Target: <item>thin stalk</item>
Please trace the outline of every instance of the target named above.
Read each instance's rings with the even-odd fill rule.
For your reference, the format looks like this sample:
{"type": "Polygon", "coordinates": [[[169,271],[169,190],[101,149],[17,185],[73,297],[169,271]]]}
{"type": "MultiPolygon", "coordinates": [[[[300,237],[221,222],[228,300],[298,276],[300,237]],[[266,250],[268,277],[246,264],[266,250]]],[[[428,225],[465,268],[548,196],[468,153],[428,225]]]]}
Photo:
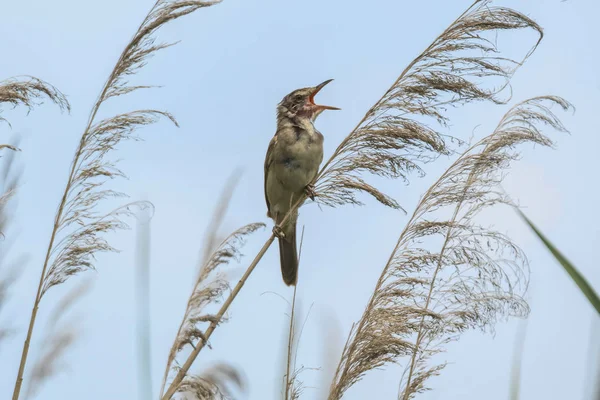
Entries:
{"type": "Polygon", "coordinates": [[[290,400],[289,393],[292,382],[290,378],[290,374],[292,354],[293,347],[294,331],[295,304],[297,290],[297,286],[294,286],[294,290],[292,302],[292,307],[290,319],[290,323],[288,341],[288,347],[286,371],[286,379],[285,400],[290,400]]]}
{"type": "MultiPolygon", "coordinates": [[[[186,361],[181,367],[165,393],[161,398],[163,400],[170,400],[175,393],[195,360],[216,328],[227,310],[245,283],[248,278],[260,261],[275,239],[275,234],[272,233],[251,263],[240,280],[231,292],[219,310],[214,319],[204,333],[204,338],[196,346],[186,361]]],[[[307,197],[302,195],[291,208],[279,225],[280,228],[287,222],[292,212],[298,208],[307,197]]]]}
{"type": "MultiPolygon", "coordinates": [[[[35,300],[32,308],[27,335],[24,344],[18,372],[13,393],[12,400],[18,400],[19,398],[32,335],[36,320],[39,304],[41,300],[44,281],[56,237],[67,201],[68,196],[84,146],[98,111],[103,101],[112,82],[114,81],[117,71],[113,69],[94,105],[88,118],[88,122],[80,141],[77,151],[73,160],[69,176],[63,195],[56,213],[53,228],[47,250],[42,270],[35,300]]],[[[121,63],[126,53],[127,49],[126,47],[121,54],[116,65],[121,63]]],[[[143,22],[138,30],[142,27],[143,22]]]]}
{"type": "MultiPolygon", "coordinates": [[[[293,344],[295,332],[295,306],[298,283],[298,281],[294,287],[293,299],[292,300],[290,322],[288,340],[288,348],[286,368],[286,379],[285,400],[290,400],[290,389],[293,384],[293,380],[290,379],[290,372],[292,361],[292,356],[293,344]]],[[[303,227],[300,240],[298,259],[300,264],[301,257],[302,253],[304,233],[304,227],[303,227]]],[[[294,360],[296,357],[294,355],[294,360]]],[[[294,362],[295,365],[295,359],[294,362]]]]}
{"type": "Polygon", "coordinates": [[[264,255],[275,239],[275,235],[272,234],[260,250],[240,280],[233,289],[216,315],[214,320],[205,331],[203,339],[198,343],[169,386],[166,392],[162,397],[162,400],[170,400],[175,393],[193,363],[200,352],[208,341],[210,337],[223,317],[225,313],[243,286],[248,278],[264,255]]]}
{"type": "MultiPolygon", "coordinates": [[[[193,299],[193,294],[197,289],[202,279],[202,271],[211,257],[211,253],[218,245],[218,239],[217,235],[232,197],[234,188],[239,180],[241,173],[240,169],[236,169],[229,179],[217,203],[218,207],[212,215],[212,219],[207,230],[207,240],[204,246],[203,254],[199,260],[202,266],[199,268],[193,289],[187,304],[186,311],[175,336],[176,340],[180,337],[185,326],[193,299]]],[[[169,356],[165,369],[159,393],[160,397],[163,395],[169,374],[172,368],[173,359],[169,356]]],[[[171,353],[175,351],[175,358],[177,353],[172,347],[171,353]]]]}

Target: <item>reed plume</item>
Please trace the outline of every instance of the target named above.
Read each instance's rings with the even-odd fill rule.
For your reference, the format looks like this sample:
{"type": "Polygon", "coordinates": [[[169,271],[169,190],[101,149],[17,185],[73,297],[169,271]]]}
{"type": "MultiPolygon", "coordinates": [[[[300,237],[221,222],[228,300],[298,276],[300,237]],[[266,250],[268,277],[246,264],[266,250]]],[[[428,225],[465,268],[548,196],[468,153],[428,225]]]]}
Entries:
{"type": "Polygon", "coordinates": [[[481,211],[498,204],[513,204],[499,188],[503,173],[518,156],[515,147],[527,143],[551,147],[552,141],[542,133],[541,128],[547,126],[563,132],[567,130],[549,107],[556,104],[566,111],[571,105],[560,97],[544,96],[530,99],[516,105],[502,119],[493,133],[467,149],[425,193],[403,231],[378,281],[374,292],[358,324],[354,327],[346,344],[330,390],[329,400],[337,400],[368,371],[404,359],[406,369],[401,381],[400,399],[406,400],[427,389],[426,382],[430,377],[439,374],[446,364],[427,365],[430,358],[442,351],[445,345],[469,329],[492,330],[498,318],[512,316],[525,317],[530,309],[522,297],[528,282],[527,258],[520,248],[507,236],[476,223],[475,219],[481,211]]]}
{"type": "MultiPolygon", "coordinates": [[[[54,86],[40,79],[30,76],[16,78],[10,78],[0,82],[0,104],[5,103],[15,107],[21,105],[26,107],[29,111],[36,105],[40,104],[43,98],[46,98],[59,106],[61,110],[65,110],[70,111],[70,105],[64,94],[63,94],[54,86]]],[[[8,122],[4,118],[0,117],[0,121],[8,122]]]]}
{"type": "Polygon", "coordinates": [[[246,387],[245,381],[239,370],[226,363],[219,363],[209,368],[199,375],[191,375],[185,378],[178,391],[183,394],[185,399],[208,400],[227,400],[232,399],[232,386],[239,391],[244,391],[246,387]]]}
{"type": "MultiPolygon", "coordinates": [[[[189,346],[195,349],[206,344],[207,340],[206,330],[202,325],[209,323],[217,325],[223,321],[224,314],[213,315],[207,311],[207,307],[212,304],[218,304],[226,292],[230,290],[229,281],[223,267],[234,260],[238,260],[241,256],[241,249],[247,236],[264,227],[263,223],[254,223],[241,227],[219,242],[220,234],[219,230],[227,209],[235,186],[239,177],[239,173],[235,173],[230,179],[218,202],[218,206],[214,214],[208,230],[202,257],[201,267],[188,301],[183,318],[168,356],[160,393],[162,398],[168,380],[170,371],[179,372],[180,367],[177,361],[177,356],[185,347],[189,346]]],[[[207,379],[192,375],[186,375],[181,382],[177,384],[176,392],[183,393],[195,393],[199,399],[219,399],[220,391],[211,391],[214,387],[205,385],[207,379]],[[212,398],[206,394],[212,392],[212,398]]]]}
{"type": "Polygon", "coordinates": [[[449,119],[445,114],[448,108],[460,106],[473,101],[491,101],[497,104],[505,103],[509,97],[501,97],[517,68],[535,51],[543,36],[542,28],[528,17],[511,9],[500,7],[490,6],[491,0],[478,0],[436,38],[428,48],[410,63],[384,95],[366,114],[356,127],[340,144],[318,175],[316,189],[319,202],[326,205],[363,204],[356,196],[359,191],[368,193],[386,206],[401,208],[396,201],[363,180],[362,175],[368,173],[386,177],[407,179],[409,174],[413,172],[423,175],[421,164],[432,160],[441,154],[448,154],[447,137],[438,129],[448,127],[449,119]],[[499,55],[500,49],[486,36],[506,30],[527,29],[536,31],[540,37],[520,61],[499,55]]]}
{"type": "MultiPolygon", "coordinates": [[[[47,98],[54,103],[58,105],[60,109],[70,111],[70,105],[65,95],[60,92],[56,87],[40,79],[30,76],[16,78],[10,78],[0,82],[0,105],[7,104],[13,107],[24,106],[30,111],[37,105],[41,103],[43,98],[47,98]]],[[[19,148],[9,144],[0,144],[0,150],[5,149],[9,149],[15,151],[19,148]]],[[[5,192],[0,199],[0,204],[3,204],[10,197],[11,193],[5,192]]],[[[10,123],[4,118],[0,116],[0,121],[6,122],[10,127],[10,123]]],[[[3,110],[0,107],[0,114],[3,110]]]]}
{"type": "Polygon", "coordinates": [[[97,211],[98,206],[106,200],[126,196],[122,193],[104,188],[105,182],[125,175],[109,157],[112,150],[123,140],[138,139],[133,133],[140,127],[154,123],[163,116],[175,123],[175,119],[167,112],[149,109],[128,112],[97,121],[97,114],[102,105],[111,98],[121,96],[136,90],[151,87],[146,85],[131,85],[127,80],[142,68],[154,53],[173,44],[157,43],[154,35],[158,29],[167,23],[202,8],[218,3],[218,1],[176,0],[158,0],[151,9],[122,53],[101,91],[91,111],[72,162],[65,190],[58,206],[35,299],[13,394],[13,400],[18,400],[32,334],[40,301],[49,289],[63,282],[71,276],[85,270],[94,269],[94,256],[99,252],[116,251],[105,238],[105,234],[128,227],[122,219],[133,215],[136,209],[152,207],[149,202],[136,202],[130,203],[104,215],[97,211]]]}
{"type": "MultiPolygon", "coordinates": [[[[484,100],[500,104],[509,100],[501,97],[514,73],[536,49],[543,36],[542,28],[528,17],[511,9],[490,6],[490,0],[477,0],[421,54],[410,63],[388,90],[365,115],[353,130],[342,142],[321,169],[315,180],[316,200],[321,204],[331,206],[362,203],[357,197],[358,192],[366,192],[388,207],[401,208],[400,204],[364,180],[362,174],[368,173],[391,178],[407,178],[411,172],[423,173],[420,164],[433,160],[439,155],[451,153],[446,143],[448,137],[417,118],[432,119],[443,127],[448,125],[449,119],[443,115],[447,108],[484,100]],[[486,36],[507,30],[527,29],[533,29],[539,36],[521,61],[499,56],[501,50],[486,36]],[[497,87],[493,87],[494,78],[502,81],[497,87]]],[[[241,279],[231,292],[218,312],[223,316],[276,237],[272,234],[252,261],[241,279]]],[[[161,400],[169,400],[202,349],[201,343],[190,355],[161,400]]],[[[307,198],[301,196],[279,225],[284,225],[292,212],[300,207],[307,198]]],[[[216,322],[205,332],[208,338],[215,330],[216,322]]]]}

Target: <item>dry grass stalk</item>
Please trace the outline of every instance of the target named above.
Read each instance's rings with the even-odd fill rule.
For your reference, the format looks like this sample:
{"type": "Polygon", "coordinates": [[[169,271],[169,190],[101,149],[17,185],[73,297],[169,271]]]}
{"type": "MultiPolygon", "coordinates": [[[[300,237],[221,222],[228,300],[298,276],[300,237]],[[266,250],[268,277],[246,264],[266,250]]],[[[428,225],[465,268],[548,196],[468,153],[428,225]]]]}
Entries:
{"type": "Polygon", "coordinates": [[[116,251],[103,237],[106,233],[125,228],[124,217],[132,216],[136,209],[151,207],[148,202],[135,202],[121,207],[106,215],[99,215],[95,208],[104,200],[125,195],[102,187],[107,181],[125,175],[107,156],[122,140],[135,139],[134,133],[137,128],[154,123],[161,117],[165,117],[175,123],[174,117],[164,111],[152,110],[141,110],[129,112],[99,121],[95,118],[101,106],[110,98],[120,96],[148,86],[134,86],[129,84],[128,78],[138,72],[155,52],[171,45],[157,44],[154,35],[159,28],[171,21],[218,2],[214,1],[180,0],[158,0],[154,5],[120,56],[90,113],[88,121],[73,159],[65,190],[58,207],[36,295],[13,394],[13,400],[18,400],[32,334],[40,301],[47,291],[80,271],[93,268],[94,255],[99,252],[116,251]]]}
{"type": "Polygon", "coordinates": [[[288,334],[288,344],[286,358],[286,371],[284,377],[284,383],[283,400],[299,400],[306,388],[303,381],[300,380],[300,375],[308,370],[316,370],[319,368],[311,368],[303,366],[297,366],[298,353],[303,330],[310,314],[310,309],[304,321],[300,323],[301,308],[295,304],[295,293],[292,305],[292,312],[290,320],[290,324],[288,334]]]}
{"type": "Polygon", "coordinates": [[[299,319],[298,314],[296,311],[296,305],[297,283],[294,287],[294,291],[292,299],[291,307],[290,322],[288,330],[288,342],[286,358],[286,369],[284,377],[284,400],[297,400],[300,396],[300,390],[297,384],[297,372],[295,368],[295,363],[294,350],[298,345],[298,337],[297,333],[299,326],[299,319]]]}
{"type": "Polygon", "coordinates": [[[552,141],[540,132],[543,124],[564,132],[564,126],[548,107],[551,103],[567,110],[571,105],[559,97],[545,96],[528,100],[513,107],[503,118],[493,133],[469,148],[425,193],[404,230],[378,281],[373,295],[363,315],[347,341],[330,390],[329,400],[338,399],[369,370],[407,358],[406,370],[401,382],[400,398],[406,400],[427,389],[425,380],[438,374],[445,364],[427,366],[428,359],[443,350],[444,345],[468,329],[492,330],[497,318],[511,316],[527,316],[529,308],[522,296],[529,280],[526,255],[507,236],[477,224],[475,218],[479,212],[497,204],[512,204],[499,188],[503,173],[518,156],[514,147],[526,143],[550,146],[552,141]]]}
{"type": "Polygon", "coordinates": [[[442,33],[433,42],[427,49],[411,62],[385,94],[366,114],[356,127],[342,142],[318,175],[316,191],[320,202],[327,205],[361,204],[356,195],[359,190],[368,193],[386,206],[401,208],[397,202],[363,180],[361,174],[368,173],[386,177],[407,179],[409,172],[423,173],[420,164],[433,160],[440,154],[449,154],[442,132],[431,127],[436,124],[447,127],[449,120],[445,115],[446,109],[477,101],[491,101],[498,104],[507,101],[499,96],[509,84],[510,79],[518,67],[533,53],[543,36],[541,27],[529,18],[511,9],[490,6],[488,0],[478,0],[442,33]],[[539,35],[539,39],[520,62],[500,55],[497,45],[485,36],[505,30],[526,29],[534,29],[539,35]],[[493,86],[498,79],[501,84],[493,86]]]}
{"type": "MultiPolygon", "coordinates": [[[[0,82],[0,104],[6,103],[14,107],[21,105],[25,106],[30,110],[36,105],[45,97],[56,104],[63,110],[70,111],[70,105],[65,96],[58,89],[46,82],[34,77],[28,76],[20,78],[10,78],[0,82]]],[[[6,121],[4,118],[0,117],[0,121],[6,121]]]]}
{"type": "Polygon", "coordinates": [[[229,296],[225,300],[217,313],[211,317],[209,326],[203,333],[202,340],[198,341],[193,350],[183,364],[179,368],[177,373],[164,393],[161,400],[170,400],[177,391],[181,384],[185,379],[193,363],[212,335],[219,323],[223,318],[229,307],[247,280],[274,240],[275,236],[272,234],[255,257],[234,288],[230,292],[229,296]]]}
{"type": "MultiPolygon", "coordinates": [[[[188,345],[195,349],[204,346],[208,339],[206,331],[201,328],[203,324],[217,325],[223,321],[223,315],[212,315],[206,312],[207,305],[219,303],[222,299],[223,294],[230,289],[229,282],[225,273],[220,269],[233,260],[239,260],[241,255],[240,250],[245,241],[245,237],[265,226],[261,223],[249,224],[237,230],[218,243],[219,230],[239,175],[237,174],[231,178],[218,203],[218,207],[210,224],[205,247],[203,253],[203,258],[199,273],[188,301],[185,313],[168,356],[161,389],[161,396],[163,396],[170,371],[179,372],[181,369],[176,360],[178,354],[188,345]]],[[[180,393],[185,392],[193,392],[192,388],[197,387],[200,392],[196,392],[198,395],[205,392],[205,388],[200,384],[203,380],[198,381],[198,377],[187,376],[173,389],[180,393]]]]}
{"type": "MultiPolygon", "coordinates": [[[[29,76],[18,78],[10,78],[0,82],[0,105],[6,103],[13,107],[21,105],[26,107],[29,111],[41,102],[44,96],[59,106],[61,110],[65,110],[70,111],[70,105],[64,94],[63,94],[55,87],[37,78],[29,76]]],[[[14,195],[14,190],[5,190],[0,197],[0,207],[4,207],[5,203],[14,195]]],[[[15,151],[19,150],[17,146],[9,144],[0,144],[0,150],[7,149],[15,151]]],[[[10,163],[8,163],[5,172],[5,180],[7,171],[10,170],[10,163]]],[[[0,117],[0,121],[6,122],[11,125],[6,119],[0,117]]],[[[0,107],[0,114],[2,109],[0,107]]],[[[12,161],[12,155],[10,159],[12,161]]]]}
{"type": "MultiPolygon", "coordinates": [[[[507,101],[497,97],[507,86],[516,69],[535,51],[543,35],[541,27],[529,18],[513,10],[497,7],[489,7],[489,0],[478,0],[408,66],[385,94],[366,114],[356,127],[342,142],[317,175],[316,184],[317,201],[325,205],[362,204],[356,196],[358,191],[367,192],[385,205],[395,208],[401,208],[397,202],[363,180],[360,176],[366,172],[393,178],[406,178],[411,171],[422,173],[419,163],[433,160],[438,154],[449,154],[443,135],[426,124],[406,116],[411,114],[421,117],[429,117],[446,126],[449,121],[443,114],[447,108],[478,100],[488,100],[498,104],[507,101]],[[499,51],[491,40],[484,38],[484,33],[530,28],[538,32],[540,37],[520,62],[498,56],[499,51]],[[496,88],[488,89],[479,86],[479,81],[494,77],[503,79],[503,83],[496,88]],[[470,51],[482,53],[476,56],[465,55],[470,51]]],[[[276,237],[272,234],[267,240],[221,307],[217,315],[223,316],[276,237]]],[[[161,400],[169,400],[204,346],[200,344],[188,357],[161,400]]],[[[284,225],[292,212],[301,206],[307,198],[300,198],[292,207],[279,226],[284,225]]],[[[205,331],[206,339],[213,333],[217,325],[213,324],[205,331]]]]}
{"type": "MultiPolygon", "coordinates": [[[[205,307],[212,303],[218,303],[230,288],[227,276],[218,268],[241,256],[240,249],[244,242],[245,237],[265,226],[261,223],[253,223],[240,228],[227,237],[217,248],[202,267],[200,273],[188,302],[183,320],[169,355],[161,392],[164,393],[169,370],[177,371],[170,388],[172,387],[181,370],[176,360],[177,354],[189,345],[195,351],[204,347],[207,343],[210,336],[209,329],[213,329],[223,321],[224,314],[209,314],[205,312],[205,307]],[[202,330],[201,326],[206,323],[210,324],[207,328],[202,330]]],[[[178,392],[189,391],[191,387],[185,382],[189,379],[195,380],[187,375],[187,368],[185,376],[172,390],[178,392]]]]}
{"type": "MultiPolygon", "coordinates": [[[[302,372],[310,368],[298,367],[296,364],[300,341],[306,322],[310,313],[310,309],[303,323],[300,325],[300,316],[302,312],[301,304],[297,303],[296,299],[298,283],[294,286],[294,291],[290,307],[291,311],[290,316],[290,321],[288,329],[287,350],[285,362],[286,369],[284,377],[283,400],[299,400],[305,387],[299,377],[302,372]]],[[[301,232],[298,258],[300,263],[301,261],[304,233],[304,226],[301,232]]]]}

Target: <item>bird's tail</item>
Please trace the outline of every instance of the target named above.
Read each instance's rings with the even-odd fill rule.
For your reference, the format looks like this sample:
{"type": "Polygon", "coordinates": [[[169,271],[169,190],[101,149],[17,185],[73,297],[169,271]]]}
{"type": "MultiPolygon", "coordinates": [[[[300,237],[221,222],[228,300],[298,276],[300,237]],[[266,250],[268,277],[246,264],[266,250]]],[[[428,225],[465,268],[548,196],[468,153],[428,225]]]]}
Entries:
{"type": "Polygon", "coordinates": [[[298,258],[296,240],[296,224],[294,220],[293,222],[288,224],[287,229],[284,229],[285,234],[285,238],[279,238],[279,246],[281,270],[284,283],[289,286],[291,285],[295,285],[297,281],[298,267],[298,258]]]}

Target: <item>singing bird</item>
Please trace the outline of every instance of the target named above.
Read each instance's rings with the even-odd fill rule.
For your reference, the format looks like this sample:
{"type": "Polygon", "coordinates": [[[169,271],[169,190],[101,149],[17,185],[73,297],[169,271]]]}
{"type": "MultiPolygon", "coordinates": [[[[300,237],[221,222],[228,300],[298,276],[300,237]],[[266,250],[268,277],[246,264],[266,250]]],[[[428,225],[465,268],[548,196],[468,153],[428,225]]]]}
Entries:
{"type": "Polygon", "coordinates": [[[297,280],[298,260],[296,237],[297,209],[293,211],[283,226],[277,228],[294,204],[303,196],[307,196],[314,200],[314,189],[312,184],[323,158],[323,136],[314,126],[315,119],[325,110],[339,110],[339,108],[315,104],[314,97],[323,87],[333,80],[330,79],[314,87],[297,89],[284,97],[277,107],[277,130],[268,147],[264,167],[264,189],[268,212],[267,216],[273,219],[275,223],[274,234],[278,236],[282,277],[286,285],[295,285],[297,280]]]}

